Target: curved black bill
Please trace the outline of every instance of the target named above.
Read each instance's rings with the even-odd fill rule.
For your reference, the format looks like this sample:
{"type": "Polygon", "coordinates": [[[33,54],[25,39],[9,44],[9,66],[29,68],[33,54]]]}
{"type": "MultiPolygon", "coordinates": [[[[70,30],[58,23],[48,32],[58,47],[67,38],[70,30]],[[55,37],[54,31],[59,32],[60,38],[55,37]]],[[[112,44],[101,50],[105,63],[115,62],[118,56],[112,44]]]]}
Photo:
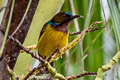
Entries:
{"type": "Polygon", "coordinates": [[[76,15],[73,15],[73,16],[69,18],[72,20],[76,18],[83,18],[83,16],[76,15]]]}

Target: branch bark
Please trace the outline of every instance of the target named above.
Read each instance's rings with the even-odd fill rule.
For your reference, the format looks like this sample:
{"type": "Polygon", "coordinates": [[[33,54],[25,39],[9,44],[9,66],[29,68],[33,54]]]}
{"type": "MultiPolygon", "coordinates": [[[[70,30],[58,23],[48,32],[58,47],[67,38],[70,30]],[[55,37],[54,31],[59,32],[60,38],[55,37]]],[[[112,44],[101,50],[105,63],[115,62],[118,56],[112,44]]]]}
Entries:
{"type": "MultiPolygon", "coordinates": [[[[0,80],[9,80],[9,75],[7,69],[7,65],[13,70],[17,60],[19,54],[20,48],[18,44],[13,41],[9,39],[7,39],[4,50],[3,51],[0,61],[0,80]],[[5,72],[6,70],[6,74],[5,72]]],[[[22,24],[19,30],[15,33],[14,37],[18,40],[23,44],[24,41],[30,26],[34,14],[39,1],[40,0],[32,0],[30,7],[26,16],[23,23],[22,24]]],[[[15,0],[15,5],[13,13],[13,15],[9,31],[8,35],[10,35],[15,31],[23,16],[26,10],[28,3],[31,0],[15,0]]],[[[2,33],[2,37],[0,37],[0,39],[2,39],[0,42],[1,45],[2,43],[2,41],[4,37],[5,29],[6,29],[8,17],[6,18],[5,16],[8,16],[9,15],[10,9],[10,5],[6,10],[8,10],[8,12],[6,11],[8,13],[5,13],[3,23],[2,21],[1,29],[2,33]]],[[[11,0],[8,0],[8,4],[9,2],[11,6],[11,0]]]]}

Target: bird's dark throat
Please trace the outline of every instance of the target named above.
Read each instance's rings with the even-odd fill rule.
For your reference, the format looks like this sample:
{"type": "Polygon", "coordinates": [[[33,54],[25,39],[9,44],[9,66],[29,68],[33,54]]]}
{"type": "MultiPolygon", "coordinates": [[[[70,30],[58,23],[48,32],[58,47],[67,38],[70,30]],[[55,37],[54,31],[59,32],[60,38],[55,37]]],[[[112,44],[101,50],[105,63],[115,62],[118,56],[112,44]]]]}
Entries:
{"type": "Polygon", "coordinates": [[[61,31],[67,33],[68,31],[68,29],[70,22],[68,23],[60,24],[59,26],[55,26],[54,28],[59,31],[61,31]]]}

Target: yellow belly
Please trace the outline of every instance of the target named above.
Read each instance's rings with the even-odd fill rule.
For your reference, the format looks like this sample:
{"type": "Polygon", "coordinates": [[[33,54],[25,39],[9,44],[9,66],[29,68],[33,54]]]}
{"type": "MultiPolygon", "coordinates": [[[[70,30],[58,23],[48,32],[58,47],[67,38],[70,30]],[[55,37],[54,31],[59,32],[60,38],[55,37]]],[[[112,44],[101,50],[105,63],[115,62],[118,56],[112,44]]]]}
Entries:
{"type": "Polygon", "coordinates": [[[45,29],[43,33],[38,42],[37,47],[39,54],[43,57],[44,57],[48,58],[52,52],[54,52],[59,45],[59,48],[61,48],[68,44],[68,38],[69,34],[67,33],[55,30],[54,28],[49,25],[45,28],[45,29]]]}

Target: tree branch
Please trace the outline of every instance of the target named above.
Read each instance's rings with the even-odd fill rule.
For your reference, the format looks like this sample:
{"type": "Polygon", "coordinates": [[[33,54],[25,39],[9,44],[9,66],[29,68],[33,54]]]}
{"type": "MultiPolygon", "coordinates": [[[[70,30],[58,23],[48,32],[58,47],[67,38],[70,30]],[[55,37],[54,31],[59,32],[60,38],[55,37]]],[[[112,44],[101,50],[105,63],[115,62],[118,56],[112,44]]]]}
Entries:
{"type": "MultiPolygon", "coordinates": [[[[7,69],[7,65],[13,70],[14,67],[16,63],[20,50],[20,48],[18,44],[13,41],[9,39],[7,39],[4,50],[3,49],[2,55],[0,59],[0,80],[9,80],[9,75],[7,69]],[[2,67],[3,66],[5,67],[2,67]]],[[[28,31],[31,23],[32,21],[33,16],[36,10],[39,0],[32,0],[30,7],[27,14],[24,19],[23,23],[20,26],[19,30],[16,31],[14,35],[14,37],[18,40],[23,44],[24,41],[28,31]]],[[[31,0],[15,0],[14,10],[13,11],[13,15],[10,27],[8,34],[9,35],[10,35],[15,31],[18,26],[19,22],[20,23],[23,16],[26,10],[28,3],[31,0]]],[[[8,21],[9,14],[11,6],[11,1],[13,0],[8,0],[8,2],[4,16],[0,29],[0,33],[3,33],[1,34],[0,35],[3,35],[1,36],[3,37],[0,36],[0,47],[2,43],[3,38],[4,40],[4,35],[8,21]]]]}
{"type": "Polygon", "coordinates": [[[105,65],[104,65],[98,69],[96,78],[94,79],[97,80],[102,80],[103,76],[104,76],[104,72],[105,72],[112,68],[112,66],[116,63],[117,63],[120,58],[120,51],[118,51],[114,57],[105,65]]]}
{"type": "MultiPolygon", "coordinates": [[[[92,32],[98,30],[105,28],[104,26],[100,26],[102,27],[98,27],[90,30],[89,32],[92,32]]],[[[75,32],[69,33],[69,36],[72,36],[81,34],[82,30],[81,32],[75,32]]]]}
{"type": "Polygon", "coordinates": [[[70,80],[83,77],[89,75],[97,75],[97,73],[95,72],[84,72],[84,73],[76,75],[70,76],[65,77],[66,80],[70,80]]]}

